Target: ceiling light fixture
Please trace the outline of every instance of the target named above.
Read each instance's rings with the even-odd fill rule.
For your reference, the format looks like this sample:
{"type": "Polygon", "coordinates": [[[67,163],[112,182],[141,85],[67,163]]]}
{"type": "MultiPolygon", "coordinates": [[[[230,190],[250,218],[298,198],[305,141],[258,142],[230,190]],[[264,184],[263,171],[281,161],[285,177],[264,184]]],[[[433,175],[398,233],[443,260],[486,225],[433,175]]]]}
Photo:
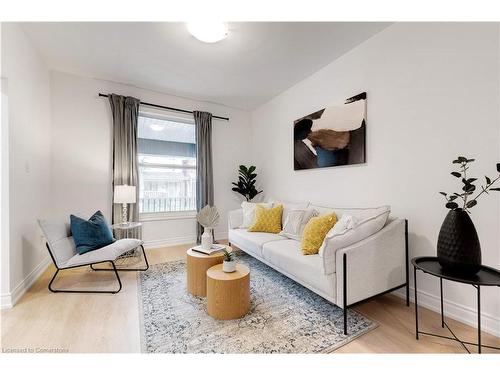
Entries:
{"type": "Polygon", "coordinates": [[[226,38],[228,33],[228,25],[224,22],[187,22],[187,28],[191,35],[192,35],[199,40],[206,43],[214,43],[226,38]]]}

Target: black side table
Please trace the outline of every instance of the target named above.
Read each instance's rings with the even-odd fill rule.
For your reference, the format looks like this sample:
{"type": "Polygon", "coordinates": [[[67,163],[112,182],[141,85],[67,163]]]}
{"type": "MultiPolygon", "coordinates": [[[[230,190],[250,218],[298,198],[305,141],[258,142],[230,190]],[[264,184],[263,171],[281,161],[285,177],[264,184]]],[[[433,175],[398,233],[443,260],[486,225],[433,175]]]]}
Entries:
{"type": "Polygon", "coordinates": [[[416,257],[411,260],[414,267],[415,305],[416,340],[419,340],[419,334],[427,335],[456,341],[461,343],[465,350],[470,353],[469,349],[464,344],[474,345],[478,347],[478,353],[481,353],[481,346],[493,349],[500,350],[500,347],[496,347],[485,345],[481,345],[481,317],[480,286],[495,286],[500,287],[500,270],[485,266],[482,266],[480,271],[476,275],[469,277],[462,277],[450,274],[442,269],[438,261],[437,257],[416,257]],[[477,289],[478,330],[478,339],[477,343],[468,342],[462,340],[457,337],[446,323],[444,319],[443,298],[443,279],[470,285],[477,289]],[[417,269],[434,276],[439,277],[440,281],[441,322],[443,328],[445,327],[449,330],[453,337],[439,335],[427,332],[419,331],[418,326],[417,282],[417,269]]]}

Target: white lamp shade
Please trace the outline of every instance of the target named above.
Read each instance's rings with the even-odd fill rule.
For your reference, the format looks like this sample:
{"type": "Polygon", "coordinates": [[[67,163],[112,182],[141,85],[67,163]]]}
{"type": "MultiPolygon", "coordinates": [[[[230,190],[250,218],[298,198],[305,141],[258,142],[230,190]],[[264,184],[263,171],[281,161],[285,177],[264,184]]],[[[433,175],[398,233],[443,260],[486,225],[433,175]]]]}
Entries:
{"type": "Polygon", "coordinates": [[[119,204],[128,203],[136,203],[136,188],[135,186],[123,185],[116,185],[114,189],[114,203],[121,203],[119,204]]]}

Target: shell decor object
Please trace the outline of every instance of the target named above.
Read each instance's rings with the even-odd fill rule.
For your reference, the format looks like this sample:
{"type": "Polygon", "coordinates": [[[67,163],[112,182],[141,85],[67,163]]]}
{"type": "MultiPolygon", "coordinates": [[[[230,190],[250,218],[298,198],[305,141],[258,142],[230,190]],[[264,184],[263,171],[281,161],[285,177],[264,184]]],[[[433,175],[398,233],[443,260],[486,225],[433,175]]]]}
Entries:
{"type": "Polygon", "coordinates": [[[214,228],[217,226],[220,217],[216,207],[214,206],[212,207],[208,205],[207,205],[201,209],[197,214],[197,220],[201,226],[202,225],[205,228],[214,228]]]}

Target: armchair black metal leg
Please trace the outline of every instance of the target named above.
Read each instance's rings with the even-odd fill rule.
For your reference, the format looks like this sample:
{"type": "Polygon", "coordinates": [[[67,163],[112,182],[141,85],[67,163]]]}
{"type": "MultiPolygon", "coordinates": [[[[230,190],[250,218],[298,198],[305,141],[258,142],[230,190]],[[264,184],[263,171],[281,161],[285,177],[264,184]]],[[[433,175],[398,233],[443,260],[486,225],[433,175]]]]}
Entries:
{"type": "Polygon", "coordinates": [[[345,253],[343,255],[343,317],[344,335],[347,335],[347,257],[345,253]]]}
{"type": "MultiPolygon", "coordinates": [[[[119,292],[122,288],[122,284],[115,265],[114,262],[110,261],[112,266],[119,285],[119,288],[116,290],[88,290],[66,289],[54,289],[52,286],[53,283],[60,270],[59,268],[57,269],[48,285],[49,292],[58,293],[100,293],[100,294],[104,293],[115,294],[119,292]]],[[[75,268],[77,267],[72,267],[75,268]]]]}
{"type": "MultiPolygon", "coordinates": [[[[145,271],[149,269],[149,265],[147,257],[143,245],[140,245],[143,255],[145,263],[145,268],[117,268],[118,271],[145,271]]],[[[93,265],[90,265],[90,268],[95,271],[111,271],[111,269],[101,268],[94,268],[93,265]]]]}

